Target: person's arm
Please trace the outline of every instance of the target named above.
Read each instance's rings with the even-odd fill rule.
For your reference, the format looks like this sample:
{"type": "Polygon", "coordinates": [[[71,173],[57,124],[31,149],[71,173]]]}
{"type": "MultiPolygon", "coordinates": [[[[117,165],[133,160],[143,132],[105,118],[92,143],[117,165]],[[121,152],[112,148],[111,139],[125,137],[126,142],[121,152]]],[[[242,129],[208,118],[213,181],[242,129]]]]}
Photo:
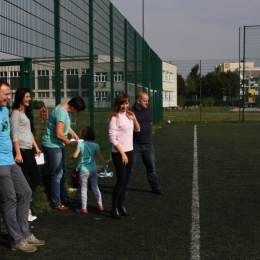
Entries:
{"type": "Polygon", "coordinates": [[[134,131],[139,132],[140,130],[140,126],[137,120],[135,115],[132,111],[128,110],[126,112],[128,118],[133,120],[134,124],[134,131]]]}
{"type": "Polygon", "coordinates": [[[127,164],[128,162],[128,158],[124,151],[122,149],[117,140],[118,127],[117,124],[117,118],[113,117],[112,118],[109,124],[109,140],[115,148],[121,155],[123,164],[127,164]]]}
{"type": "Polygon", "coordinates": [[[65,125],[62,121],[56,123],[56,138],[63,142],[65,144],[73,146],[76,146],[78,142],[76,141],[70,141],[64,134],[65,125]]]}
{"type": "Polygon", "coordinates": [[[19,127],[20,117],[19,113],[15,112],[17,110],[14,110],[11,115],[10,119],[11,127],[11,136],[13,144],[13,146],[15,153],[15,159],[14,157],[15,162],[19,163],[23,163],[23,159],[20,150],[19,140],[18,136],[19,132],[19,127]]]}
{"type": "Polygon", "coordinates": [[[69,133],[71,134],[72,138],[74,138],[76,140],[80,139],[79,138],[77,134],[73,131],[71,127],[70,126],[69,133]]]}
{"type": "Polygon", "coordinates": [[[101,150],[96,150],[96,155],[103,166],[109,173],[110,171],[110,170],[106,165],[106,163],[100,151],[101,150]]]}
{"type": "Polygon", "coordinates": [[[35,149],[37,155],[40,156],[41,152],[41,151],[38,146],[32,133],[32,142],[33,146],[35,149]]]}
{"type": "Polygon", "coordinates": [[[15,162],[19,163],[23,163],[23,160],[20,150],[19,142],[18,141],[14,141],[16,142],[13,142],[13,146],[15,151],[15,159],[14,157],[15,162]]]}
{"type": "Polygon", "coordinates": [[[80,149],[77,147],[73,154],[71,154],[70,158],[72,159],[76,159],[78,156],[80,152],[80,149]]]}

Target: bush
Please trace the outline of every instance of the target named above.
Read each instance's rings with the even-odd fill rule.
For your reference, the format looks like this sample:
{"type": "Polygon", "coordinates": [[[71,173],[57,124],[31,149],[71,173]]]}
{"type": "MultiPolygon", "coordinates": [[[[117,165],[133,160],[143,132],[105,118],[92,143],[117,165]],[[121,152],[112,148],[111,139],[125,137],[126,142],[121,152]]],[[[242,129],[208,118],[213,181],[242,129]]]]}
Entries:
{"type": "Polygon", "coordinates": [[[41,100],[33,100],[33,108],[35,109],[39,109],[43,106],[45,106],[45,103],[41,100]]]}

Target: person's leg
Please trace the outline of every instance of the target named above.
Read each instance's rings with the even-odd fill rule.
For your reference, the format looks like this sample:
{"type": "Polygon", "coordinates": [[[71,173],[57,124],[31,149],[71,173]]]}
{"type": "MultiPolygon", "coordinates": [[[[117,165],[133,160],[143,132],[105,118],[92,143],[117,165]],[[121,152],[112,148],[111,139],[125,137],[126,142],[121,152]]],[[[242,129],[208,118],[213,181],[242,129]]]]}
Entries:
{"type": "Polygon", "coordinates": [[[116,184],[113,190],[113,194],[112,205],[113,208],[117,208],[118,206],[120,195],[121,197],[122,189],[124,188],[126,181],[126,164],[125,166],[122,162],[121,154],[119,153],[112,153],[112,159],[115,167],[117,179],[116,184]]]}
{"type": "Polygon", "coordinates": [[[62,160],[61,158],[62,166],[62,177],[60,183],[60,194],[61,202],[67,200],[67,196],[66,185],[65,186],[66,180],[66,166],[65,149],[63,148],[61,149],[62,155],[62,160]]]}
{"type": "Polygon", "coordinates": [[[146,144],[142,146],[144,146],[142,158],[144,165],[145,163],[146,168],[148,181],[153,191],[160,189],[161,189],[161,186],[159,182],[158,181],[158,174],[155,165],[156,160],[155,156],[155,152],[153,144],[146,144]]]}
{"type": "Polygon", "coordinates": [[[98,176],[96,171],[92,171],[90,172],[89,181],[97,202],[99,206],[102,206],[102,198],[101,193],[98,186],[98,176]]]}
{"type": "Polygon", "coordinates": [[[133,157],[133,163],[131,171],[129,175],[127,186],[127,190],[126,193],[127,193],[131,186],[133,175],[134,170],[139,160],[141,155],[142,155],[142,146],[138,145],[139,144],[134,144],[133,157]]]}
{"type": "Polygon", "coordinates": [[[122,188],[121,193],[119,198],[118,203],[119,206],[123,206],[124,204],[125,197],[127,189],[127,186],[129,179],[130,174],[132,170],[133,164],[133,151],[128,151],[130,152],[126,152],[126,154],[128,158],[128,163],[129,164],[125,165],[125,179],[123,184],[122,182],[122,188]]]}
{"type": "Polygon", "coordinates": [[[61,194],[60,189],[60,183],[63,176],[63,172],[62,153],[62,148],[50,148],[43,146],[43,150],[46,156],[48,164],[49,164],[50,172],[50,193],[52,206],[54,207],[62,204],[62,203],[60,195],[61,194]]]}
{"type": "Polygon", "coordinates": [[[15,165],[5,166],[0,166],[0,196],[2,203],[2,211],[4,220],[8,233],[9,239],[11,246],[13,246],[19,243],[29,236],[30,234],[28,223],[28,211],[31,195],[31,190],[19,166],[15,165]]]}
{"type": "Polygon", "coordinates": [[[82,209],[86,209],[87,207],[87,198],[88,184],[89,172],[80,172],[79,175],[81,190],[81,199],[82,209]]]}
{"type": "MultiPolygon", "coordinates": [[[[41,174],[38,168],[34,155],[33,150],[26,150],[22,153],[24,154],[23,159],[24,163],[22,164],[28,164],[28,174],[30,178],[29,185],[31,188],[32,192],[34,192],[39,185],[41,181],[41,174]]],[[[22,170],[23,172],[23,167],[22,170]]]]}

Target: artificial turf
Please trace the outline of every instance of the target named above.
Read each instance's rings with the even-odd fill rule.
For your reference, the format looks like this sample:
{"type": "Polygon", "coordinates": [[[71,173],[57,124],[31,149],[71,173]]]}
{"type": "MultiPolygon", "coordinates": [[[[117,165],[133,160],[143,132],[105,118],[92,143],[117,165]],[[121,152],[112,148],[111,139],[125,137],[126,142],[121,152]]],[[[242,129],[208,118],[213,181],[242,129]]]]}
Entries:
{"type": "MultiPolygon", "coordinates": [[[[75,214],[75,208],[80,206],[80,192],[76,193],[77,203],[70,205],[70,210],[63,212],[52,210],[48,213],[37,214],[38,219],[30,224],[32,233],[38,238],[45,240],[46,244],[38,248],[37,252],[29,254],[11,250],[6,241],[4,234],[0,241],[0,259],[105,259],[131,260],[152,259],[190,259],[192,187],[194,122],[182,123],[173,122],[169,124],[162,123],[154,134],[153,138],[155,147],[157,168],[164,195],[157,195],[152,193],[148,183],[143,164],[140,162],[135,170],[132,187],[125,201],[125,207],[132,215],[121,220],[115,220],[110,217],[111,195],[116,178],[99,178],[99,184],[105,208],[105,212],[98,212],[93,192],[89,191],[88,207],[89,213],[85,215],[75,214]]],[[[260,208],[259,203],[260,187],[258,165],[260,139],[258,133],[259,123],[202,123],[197,123],[199,191],[200,199],[200,259],[258,259],[260,254],[259,223],[260,208]]],[[[113,171],[113,163],[108,165],[113,171]]]]}

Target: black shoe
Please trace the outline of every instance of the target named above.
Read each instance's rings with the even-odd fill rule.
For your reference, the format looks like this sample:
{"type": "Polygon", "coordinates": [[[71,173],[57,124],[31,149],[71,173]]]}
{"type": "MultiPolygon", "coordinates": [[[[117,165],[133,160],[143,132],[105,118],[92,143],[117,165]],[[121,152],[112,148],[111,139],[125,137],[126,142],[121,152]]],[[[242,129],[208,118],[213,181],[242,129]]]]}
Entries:
{"type": "Polygon", "coordinates": [[[124,206],[118,206],[119,213],[124,216],[129,216],[132,214],[129,214],[126,210],[124,206]]]}
{"type": "Polygon", "coordinates": [[[111,213],[111,217],[116,219],[121,220],[122,218],[123,217],[119,214],[118,209],[119,208],[112,208],[110,212],[111,213]]]}
{"type": "Polygon", "coordinates": [[[158,195],[163,195],[164,194],[162,190],[160,189],[156,189],[158,190],[153,190],[154,193],[158,195]]]}

